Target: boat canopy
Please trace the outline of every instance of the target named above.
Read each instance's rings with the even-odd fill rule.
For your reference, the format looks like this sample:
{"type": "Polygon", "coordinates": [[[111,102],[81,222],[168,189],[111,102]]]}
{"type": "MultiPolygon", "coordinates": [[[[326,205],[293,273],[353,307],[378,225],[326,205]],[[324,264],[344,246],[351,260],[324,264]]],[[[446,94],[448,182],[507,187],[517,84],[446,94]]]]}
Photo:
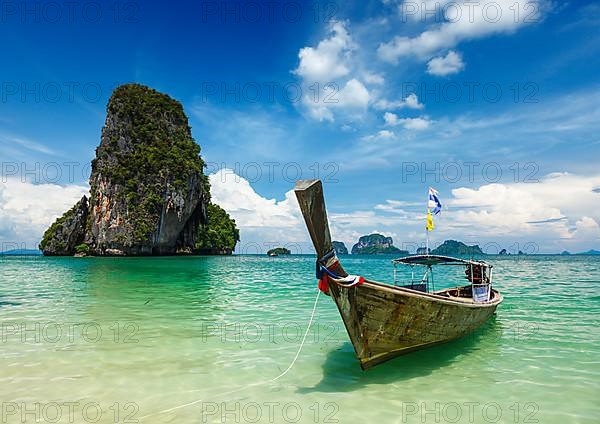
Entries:
{"type": "Polygon", "coordinates": [[[414,255],[396,259],[392,261],[394,264],[421,265],[427,266],[438,265],[476,265],[490,267],[490,265],[483,261],[470,260],[438,255],[414,255]]]}

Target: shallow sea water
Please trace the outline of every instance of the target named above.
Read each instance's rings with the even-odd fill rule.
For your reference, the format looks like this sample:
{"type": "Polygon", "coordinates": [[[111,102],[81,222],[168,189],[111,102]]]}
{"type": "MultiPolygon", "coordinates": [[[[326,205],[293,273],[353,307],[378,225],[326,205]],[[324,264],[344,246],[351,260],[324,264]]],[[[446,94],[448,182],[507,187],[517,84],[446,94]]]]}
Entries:
{"type": "MultiPolygon", "coordinates": [[[[368,371],[361,371],[333,301],[324,295],[319,298],[315,320],[296,364],[284,377],[272,382],[293,360],[309,320],[315,298],[314,256],[276,257],[234,256],[228,257],[136,258],[0,258],[0,423],[42,422],[155,423],[336,423],[599,423],[600,413],[600,257],[493,257],[495,286],[506,298],[494,317],[475,333],[456,341],[401,357],[368,371]]],[[[392,281],[391,257],[347,257],[342,259],[347,271],[383,281],[392,281]]],[[[455,284],[436,273],[436,289],[455,284]]]]}

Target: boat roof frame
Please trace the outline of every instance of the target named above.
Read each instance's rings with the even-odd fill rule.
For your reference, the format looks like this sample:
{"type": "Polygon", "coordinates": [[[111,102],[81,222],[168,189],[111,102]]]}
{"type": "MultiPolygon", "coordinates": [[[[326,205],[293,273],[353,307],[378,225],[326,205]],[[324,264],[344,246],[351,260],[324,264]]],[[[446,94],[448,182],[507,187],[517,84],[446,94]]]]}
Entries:
{"type": "Polygon", "coordinates": [[[440,255],[413,255],[392,260],[393,264],[419,265],[423,266],[442,265],[476,265],[490,268],[493,266],[483,261],[468,259],[463,259],[440,255]]]}

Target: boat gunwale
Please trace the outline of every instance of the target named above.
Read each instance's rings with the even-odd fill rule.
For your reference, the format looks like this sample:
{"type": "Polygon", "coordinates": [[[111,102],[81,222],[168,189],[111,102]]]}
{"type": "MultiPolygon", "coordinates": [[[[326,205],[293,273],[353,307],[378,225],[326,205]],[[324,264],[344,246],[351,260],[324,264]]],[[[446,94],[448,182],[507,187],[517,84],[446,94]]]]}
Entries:
{"type": "MultiPolygon", "coordinates": [[[[501,293],[493,288],[491,289],[494,294],[494,299],[486,302],[472,302],[462,301],[458,298],[453,299],[434,293],[428,293],[403,287],[394,286],[387,284],[367,279],[366,278],[362,286],[367,286],[379,290],[387,291],[396,294],[402,294],[411,297],[426,299],[431,301],[473,308],[484,308],[498,305],[503,301],[503,297],[501,293]]],[[[445,291],[450,290],[456,287],[442,290],[445,291]]]]}

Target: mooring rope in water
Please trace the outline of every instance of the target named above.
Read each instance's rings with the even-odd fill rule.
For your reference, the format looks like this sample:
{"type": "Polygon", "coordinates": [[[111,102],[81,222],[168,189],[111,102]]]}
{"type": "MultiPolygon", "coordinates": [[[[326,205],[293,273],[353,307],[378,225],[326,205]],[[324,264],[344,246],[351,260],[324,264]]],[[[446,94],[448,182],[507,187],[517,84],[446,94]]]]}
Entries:
{"type": "Polygon", "coordinates": [[[310,329],[314,318],[319,297],[321,291],[317,289],[317,296],[316,296],[313,308],[309,322],[301,343],[295,357],[286,370],[278,376],[269,381],[273,382],[286,375],[288,371],[292,368],[299,356],[304,345],[310,329]]]}
{"type": "MultiPolygon", "coordinates": [[[[276,377],[272,379],[252,384],[230,391],[217,394],[211,397],[216,397],[236,393],[251,387],[254,387],[276,381],[287,374],[292,368],[296,362],[301,352],[306,340],[314,319],[319,297],[321,291],[317,288],[317,294],[307,328],[304,334],[303,338],[294,358],[286,370],[276,377]]],[[[138,418],[141,420],[153,416],[166,413],[185,408],[204,401],[206,399],[199,399],[194,401],[163,410],[156,413],[151,414],[138,418]]]]}

